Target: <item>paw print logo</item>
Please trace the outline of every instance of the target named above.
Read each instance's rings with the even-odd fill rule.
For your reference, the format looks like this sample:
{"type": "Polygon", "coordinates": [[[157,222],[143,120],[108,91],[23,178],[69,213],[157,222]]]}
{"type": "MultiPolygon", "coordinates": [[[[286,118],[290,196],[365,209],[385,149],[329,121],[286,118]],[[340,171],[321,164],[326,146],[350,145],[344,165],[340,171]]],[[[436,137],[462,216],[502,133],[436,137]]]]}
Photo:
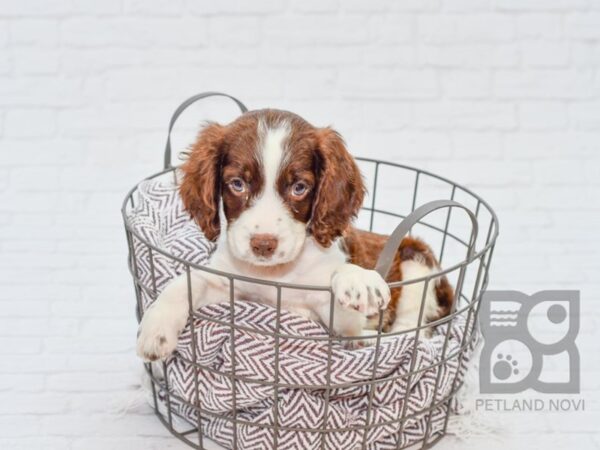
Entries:
{"type": "Polygon", "coordinates": [[[579,291],[542,291],[530,296],[516,291],[486,291],[482,299],[480,321],[484,341],[480,361],[480,387],[482,393],[518,393],[530,388],[542,393],[578,393],[580,380],[579,363],[579,354],[575,342],[579,329],[579,291]],[[548,381],[548,377],[544,376],[544,365],[549,363],[551,367],[553,359],[563,364],[559,371],[564,379],[548,381]]]}
{"type": "Polygon", "coordinates": [[[505,380],[509,379],[513,375],[519,375],[518,362],[515,358],[514,360],[510,354],[505,356],[501,353],[497,353],[497,360],[493,367],[493,372],[496,378],[501,380],[505,380]]]}

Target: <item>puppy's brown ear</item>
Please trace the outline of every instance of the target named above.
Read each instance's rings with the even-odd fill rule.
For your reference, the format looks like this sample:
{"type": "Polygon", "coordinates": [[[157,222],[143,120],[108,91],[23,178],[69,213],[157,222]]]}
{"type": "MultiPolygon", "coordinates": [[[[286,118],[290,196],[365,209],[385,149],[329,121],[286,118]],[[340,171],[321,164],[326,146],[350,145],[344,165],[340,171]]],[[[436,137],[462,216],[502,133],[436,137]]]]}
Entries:
{"type": "Polygon", "coordinates": [[[211,122],[200,132],[196,141],[190,148],[188,160],[183,164],[182,169],[184,175],[180,188],[180,194],[185,208],[201,228],[205,236],[210,240],[215,240],[220,232],[219,209],[220,187],[220,167],[225,131],[225,127],[211,122]]]}
{"type": "Polygon", "coordinates": [[[354,160],[346,148],[343,140],[339,134],[330,128],[324,128],[316,130],[316,138],[317,144],[316,151],[319,169],[319,181],[315,200],[313,204],[312,216],[308,229],[317,242],[325,247],[329,247],[334,239],[342,235],[360,209],[365,193],[365,189],[361,174],[354,160]]]}

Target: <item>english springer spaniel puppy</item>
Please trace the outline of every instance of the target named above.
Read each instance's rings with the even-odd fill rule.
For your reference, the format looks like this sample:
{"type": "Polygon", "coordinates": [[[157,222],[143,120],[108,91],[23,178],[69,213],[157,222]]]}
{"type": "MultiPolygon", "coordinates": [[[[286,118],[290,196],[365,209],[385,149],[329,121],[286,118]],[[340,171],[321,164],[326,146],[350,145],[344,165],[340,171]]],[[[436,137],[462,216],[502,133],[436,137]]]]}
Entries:
{"type": "MultiPolygon", "coordinates": [[[[391,292],[386,282],[373,268],[386,240],[385,236],[355,229],[350,224],[362,205],[365,189],[361,174],[339,134],[330,128],[316,128],[297,115],[284,111],[266,109],[245,113],[229,125],[209,124],[201,131],[184,165],[180,193],[184,205],[208,239],[217,241],[217,247],[207,267],[220,271],[285,283],[331,286],[335,301],[333,331],[339,336],[361,336],[365,330],[377,328],[380,308],[384,309],[384,330],[394,332],[417,326],[424,283],[411,284],[391,292]]],[[[138,334],[137,353],[146,360],[162,359],[171,354],[188,319],[188,276],[184,274],[171,281],[143,317],[138,334]]],[[[419,278],[437,272],[439,266],[430,248],[422,240],[406,237],[398,250],[388,281],[419,278]]],[[[281,297],[281,308],[330,325],[330,296],[329,292],[284,288],[281,297]]],[[[194,307],[229,300],[230,285],[227,278],[195,269],[190,275],[191,299],[194,307]]],[[[453,291],[445,277],[438,277],[425,294],[424,320],[431,321],[449,313],[453,301],[453,291]]],[[[234,298],[274,304],[278,301],[275,287],[236,280],[234,298]]]]}

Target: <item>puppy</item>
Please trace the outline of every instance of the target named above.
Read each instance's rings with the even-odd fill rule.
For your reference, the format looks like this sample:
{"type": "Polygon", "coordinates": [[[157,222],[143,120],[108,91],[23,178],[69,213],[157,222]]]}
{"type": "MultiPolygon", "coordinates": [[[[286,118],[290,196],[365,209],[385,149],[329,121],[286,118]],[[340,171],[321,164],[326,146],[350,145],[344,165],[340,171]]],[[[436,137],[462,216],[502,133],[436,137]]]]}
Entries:
{"type": "MultiPolygon", "coordinates": [[[[394,332],[417,326],[424,286],[421,282],[390,291],[387,283],[373,268],[387,237],[355,229],[350,226],[361,206],[365,192],[362,176],[339,134],[329,128],[317,128],[291,112],[267,109],[245,113],[229,125],[209,124],[201,131],[184,165],[180,193],[184,205],[208,239],[217,241],[217,247],[208,265],[209,269],[289,284],[331,286],[334,298],[333,332],[342,336],[360,336],[366,328],[376,328],[380,309],[385,309],[384,329],[394,332]]],[[[143,359],[151,361],[168,357],[176,347],[178,338],[188,319],[188,276],[184,274],[172,280],[143,316],[138,335],[137,352],[143,359]]],[[[272,286],[235,280],[232,288],[228,279],[215,273],[193,270],[190,274],[191,301],[194,309],[212,302],[227,301],[233,288],[235,298],[277,304],[277,289],[272,286]]],[[[439,266],[429,247],[420,240],[404,238],[387,281],[422,277],[437,272],[439,266]]],[[[281,288],[281,308],[330,325],[330,293],[323,291],[281,288]]],[[[445,277],[438,277],[425,294],[424,320],[432,320],[449,313],[453,300],[452,290],[445,277]]]]}

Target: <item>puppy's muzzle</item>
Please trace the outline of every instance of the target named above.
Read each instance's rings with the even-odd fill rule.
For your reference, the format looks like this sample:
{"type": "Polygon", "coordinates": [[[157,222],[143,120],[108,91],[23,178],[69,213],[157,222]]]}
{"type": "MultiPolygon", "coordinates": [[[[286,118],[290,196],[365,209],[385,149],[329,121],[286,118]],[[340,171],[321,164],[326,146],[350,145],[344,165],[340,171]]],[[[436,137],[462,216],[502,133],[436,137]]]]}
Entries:
{"type": "Polygon", "coordinates": [[[250,241],[250,245],[254,254],[257,256],[267,258],[271,257],[274,253],[277,247],[278,243],[277,237],[271,234],[256,234],[251,237],[250,241]]]}

